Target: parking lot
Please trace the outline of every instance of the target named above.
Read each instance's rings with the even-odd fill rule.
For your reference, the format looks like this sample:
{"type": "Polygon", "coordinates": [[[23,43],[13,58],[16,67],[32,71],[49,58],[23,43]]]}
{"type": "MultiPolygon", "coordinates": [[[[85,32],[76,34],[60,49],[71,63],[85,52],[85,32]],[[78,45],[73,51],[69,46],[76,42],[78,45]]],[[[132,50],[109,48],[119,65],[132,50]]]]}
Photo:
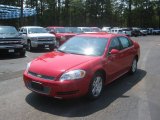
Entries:
{"type": "Polygon", "coordinates": [[[136,41],[140,44],[141,48],[141,56],[138,65],[138,70],[136,74],[132,76],[128,75],[128,74],[123,76],[119,79],[105,87],[105,89],[101,97],[94,101],[89,101],[84,98],[81,98],[73,100],[56,100],[52,98],[41,96],[39,96],[25,88],[22,78],[23,71],[24,71],[28,62],[37,57],[45,53],[50,52],[48,49],[44,50],[31,52],[27,52],[26,57],[7,56],[7,55],[0,57],[0,120],[64,120],[68,119],[79,120],[159,120],[160,108],[160,58],[160,36],[148,36],[132,37],[132,39],[136,41]]]}

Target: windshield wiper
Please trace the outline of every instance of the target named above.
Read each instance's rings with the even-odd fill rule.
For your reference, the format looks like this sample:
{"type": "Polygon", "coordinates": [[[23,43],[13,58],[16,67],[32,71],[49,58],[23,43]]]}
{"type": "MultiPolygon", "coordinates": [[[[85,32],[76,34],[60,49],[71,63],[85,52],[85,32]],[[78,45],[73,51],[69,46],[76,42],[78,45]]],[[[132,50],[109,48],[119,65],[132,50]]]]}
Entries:
{"type": "Polygon", "coordinates": [[[56,50],[63,53],[68,53],[66,51],[60,50],[58,49],[56,50]]]}
{"type": "Polygon", "coordinates": [[[79,55],[85,55],[81,53],[79,53],[69,52],[67,53],[79,55]]]}
{"type": "Polygon", "coordinates": [[[73,54],[80,55],[84,55],[86,54],[72,52],[68,51],[67,53],[67,51],[57,50],[58,51],[64,53],[73,54]]]}

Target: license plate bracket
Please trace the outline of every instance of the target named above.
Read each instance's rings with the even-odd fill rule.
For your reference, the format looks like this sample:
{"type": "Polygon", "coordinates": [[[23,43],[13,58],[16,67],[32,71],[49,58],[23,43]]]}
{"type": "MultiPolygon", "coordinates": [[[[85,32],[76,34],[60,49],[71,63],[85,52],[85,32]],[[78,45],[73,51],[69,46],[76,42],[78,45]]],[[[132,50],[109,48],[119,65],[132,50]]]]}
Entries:
{"type": "Polygon", "coordinates": [[[14,49],[9,49],[8,51],[9,53],[13,53],[14,51],[14,49]]]}
{"type": "Polygon", "coordinates": [[[35,90],[42,91],[44,91],[44,88],[42,84],[41,83],[32,81],[31,83],[31,87],[35,90]]]}
{"type": "Polygon", "coordinates": [[[45,47],[49,47],[49,45],[45,45],[45,47]]]}

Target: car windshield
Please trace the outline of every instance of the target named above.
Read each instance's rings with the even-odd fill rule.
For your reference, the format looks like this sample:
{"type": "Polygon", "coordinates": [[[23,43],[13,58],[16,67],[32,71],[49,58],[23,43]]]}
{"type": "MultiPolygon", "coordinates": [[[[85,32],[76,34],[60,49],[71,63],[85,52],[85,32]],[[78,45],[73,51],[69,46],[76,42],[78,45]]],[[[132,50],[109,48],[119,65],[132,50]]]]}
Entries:
{"type": "Polygon", "coordinates": [[[76,27],[65,27],[65,32],[68,33],[82,33],[81,29],[76,27]]]}
{"type": "Polygon", "coordinates": [[[121,29],[124,31],[131,31],[128,29],[121,29]]]}
{"type": "Polygon", "coordinates": [[[55,32],[58,33],[65,33],[65,29],[63,28],[55,28],[55,32]]]}
{"type": "Polygon", "coordinates": [[[92,32],[99,32],[102,31],[98,28],[92,28],[92,32]]]}
{"type": "Polygon", "coordinates": [[[59,47],[58,51],[60,51],[66,53],[77,54],[82,55],[95,56],[99,56],[103,55],[105,48],[106,45],[108,40],[107,38],[90,37],[89,37],[88,37],[77,36],[73,37],[62,45],[63,46],[59,47]]]}
{"type": "Polygon", "coordinates": [[[18,32],[15,27],[5,26],[0,26],[0,34],[18,34],[18,32]]]}
{"type": "Polygon", "coordinates": [[[28,31],[29,34],[36,33],[48,33],[46,29],[44,28],[29,28],[28,31]]]}

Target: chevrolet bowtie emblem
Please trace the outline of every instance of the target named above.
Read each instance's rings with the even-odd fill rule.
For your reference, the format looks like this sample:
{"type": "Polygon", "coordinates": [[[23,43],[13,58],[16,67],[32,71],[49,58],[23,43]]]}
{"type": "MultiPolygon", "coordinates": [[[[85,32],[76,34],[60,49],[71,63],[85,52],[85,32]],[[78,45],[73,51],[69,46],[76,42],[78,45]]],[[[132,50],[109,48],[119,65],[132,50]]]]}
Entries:
{"type": "Polygon", "coordinates": [[[43,76],[41,75],[37,75],[37,77],[41,78],[43,76]]]}

